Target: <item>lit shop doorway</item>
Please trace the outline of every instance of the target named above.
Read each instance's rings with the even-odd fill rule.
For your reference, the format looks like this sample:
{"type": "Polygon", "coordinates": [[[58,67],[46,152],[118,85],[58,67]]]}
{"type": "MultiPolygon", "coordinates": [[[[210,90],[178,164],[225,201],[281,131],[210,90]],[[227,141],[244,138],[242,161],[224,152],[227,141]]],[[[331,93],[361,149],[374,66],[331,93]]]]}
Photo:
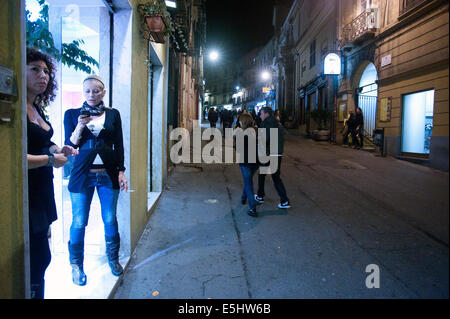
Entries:
{"type": "MultiPolygon", "coordinates": [[[[161,160],[161,155],[163,151],[163,147],[162,143],[163,139],[163,133],[164,113],[163,109],[164,97],[164,68],[157,52],[150,41],[149,46],[149,88],[148,125],[148,136],[149,144],[147,160],[147,188],[148,196],[147,205],[149,211],[162,192],[162,179],[163,163],[161,160]]],[[[160,43],[157,48],[161,48],[160,43]]]]}
{"type": "MultiPolygon", "coordinates": [[[[83,287],[76,286],[72,282],[67,245],[70,238],[70,228],[72,220],[72,208],[68,186],[70,174],[70,163],[63,168],[54,170],[54,187],[58,218],[51,226],[50,246],[52,255],[52,261],[46,272],[45,298],[106,298],[118,278],[110,273],[105,254],[104,228],[101,216],[100,203],[96,191],[92,201],[88,224],[85,236],[85,253],[84,266],[88,279],[87,285],[83,287]]],[[[99,63],[99,67],[93,67],[92,72],[99,75],[104,79],[107,91],[104,100],[106,106],[110,106],[110,49],[111,43],[110,28],[111,18],[110,12],[102,0],[82,1],[60,0],[47,0],[49,20],[49,30],[52,34],[56,48],[61,49],[62,43],[83,40],[79,47],[99,63]]],[[[56,78],[58,85],[57,95],[53,103],[46,109],[54,130],[53,141],[59,145],[64,145],[64,128],[63,121],[65,111],[72,108],[79,108],[84,101],[82,90],[83,80],[88,74],[57,62],[56,66],[57,70],[56,78]]],[[[36,0],[26,0],[27,8],[36,10],[36,0]]],[[[119,229],[128,227],[119,223],[119,229]]]]}
{"type": "Polygon", "coordinates": [[[403,97],[402,137],[402,153],[423,156],[427,157],[430,153],[430,143],[432,135],[433,123],[434,97],[434,90],[427,91],[405,95],[403,97]]]}
{"type": "Polygon", "coordinates": [[[359,83],[358,94],[358,106],[362,109],[364,121],[364,127],[365,135],[372,136],[373,132],[376,127],[377,95],[378,97],[378,86],[376,82],[378,78],[376,68],[374,64],[370,63],[365,69],[362,75],[359,83]]]}

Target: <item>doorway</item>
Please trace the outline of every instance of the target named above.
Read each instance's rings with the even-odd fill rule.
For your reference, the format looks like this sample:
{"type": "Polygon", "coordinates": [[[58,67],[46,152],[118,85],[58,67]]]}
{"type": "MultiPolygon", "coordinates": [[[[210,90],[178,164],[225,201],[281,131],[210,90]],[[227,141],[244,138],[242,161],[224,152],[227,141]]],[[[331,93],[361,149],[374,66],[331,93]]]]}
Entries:
{"type": "MultiPolygon", "coordinates": [[[[52,256],[52,260],[46,272],[45,299],[74,298],[107,298],[117,281],[117,277],[111,274],[105,253],[104,227],[102,221],[98,196],[95,192],[91,207],[88,226],[86,227],[84,268],[88,278],[87,285],[82,287],[73,285],[67,247],[72,219],[72,212],[70,194],[67,188],[70,175],[70,165],[66,165],[63,169],[54,169],[54,178],[55,200],[57,208],[58,218],[51,226],[50,244],[52,256]]],[[[53,37],[56,47],[61,50],[62,44],[81,40],[79,47],[99,63],[99,67],[93,67],[92,72],[101,76],[105,82],[107,91],[113,91],[110,86],[112,38],[110,27],[114,18],[110,10],[102,0],[80,1],[75,5],[71,0],[47,0],[48,7],[49,29],[53,37]]],[[[79,108],[84,101],[82,91],[82,83],[87,74],[58,62],[55,63],[57,71],[56,77],[59,89],[53,103],[46,109],[54,130],[52,141],[59,145],[64,145],[64,133],[63,120],[65,111],[72,108],[79,108]]],[[[121,233],[121,241],[120,262],[124,266],[129,258],[129,253],[125,243],[129,241],[129,220],[124,224],[122,215],[129,215],[129,210],[118,210],[119,229],[121,233]]],[[[26,0],[27,9],[36,8],[36,0],[26,0]]],[[[110,94],[106,94],[104,100],[105,106],[110,106],[110,94]]],[[[127,9],[118,14],[125,17],[127,9]]],[[[124,18],[121,23],[129,23],[124,18]]]]}
{"type": "Polygon", "coordinates": [[[158,47],[155,48],[152,43],[149,43],[149,82],[148,93],[149,97],[148,114],[148,142],[149,144],[147,158],[147,185],[148,201],[147,199],[148,213],[160,195],[162,190],[162,176],[163,164],[160,155],[163,151],[163,123],[168,120],[163,112],[163,98],[165,90],[164,73],[164,68],[159,55],[161,52],[157,49],[161,49],[162,44],[157,44],[158,47]]]}
{"type": "Polygon", "coordinates": [[[364,134],[371,137],[376,127],[377,95],[378,97],[378,86],[376,82],[378,79],[376,67],[373,63],[370,63],[365,69],[362,74],[359,84],[357,98],[357,106],[361,108],[362,110],[364,122],[364,134]]]}
{"type": "Polygon", "coordinates": [[[422,92],[404,95],[403,98],[402,134],[402,154],[406,153],[420,155],[428,157],[430,153],[430,147],[433,125],[434,95],[434,90],[430,90],[422,92]]]}

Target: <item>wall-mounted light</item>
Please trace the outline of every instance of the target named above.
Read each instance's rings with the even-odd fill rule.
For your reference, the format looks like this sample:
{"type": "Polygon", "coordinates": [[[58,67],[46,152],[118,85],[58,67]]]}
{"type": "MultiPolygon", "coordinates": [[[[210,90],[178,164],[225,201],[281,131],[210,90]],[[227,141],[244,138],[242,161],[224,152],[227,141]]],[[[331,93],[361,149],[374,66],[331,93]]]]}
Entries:
{"type": "Polygon", "coordinates": [[[167,7],[176,8],[177,8],[176,1],[174,1],[166,0],[165,3],[167,7]]]}

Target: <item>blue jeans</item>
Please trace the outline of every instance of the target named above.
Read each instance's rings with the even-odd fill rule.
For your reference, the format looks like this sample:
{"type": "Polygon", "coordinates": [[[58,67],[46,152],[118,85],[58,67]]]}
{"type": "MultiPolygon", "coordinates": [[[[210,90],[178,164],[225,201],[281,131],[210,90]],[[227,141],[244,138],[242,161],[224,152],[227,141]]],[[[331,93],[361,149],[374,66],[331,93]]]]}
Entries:
{"type": "Polygon", "coordinates": [[[70,240],[71,244],[75,244],[84,242],[85,228],[87,226],[88,222],[90,207],[95,189],[96,187],[100,201],[102,218],[104,225],[105,236],[109,237],[113,237],[118,234],[118,225],[116,215],[118,198],[120,190],[113,189],[113,185],[109,176],[106,171],[95,173],[89,172],[82,193],[70,193],[72,205],[72,212],[73,216],[72,223],[70,230],[70,240]]]}
{"type": "Polygon", "coordinates": [[[241,201],[247,199],[249,204],[250,209],[255,209],[256,207],[256,202],[254,198],[253,185],[253,176],[257,169],[257,167],[252,167],[244,166],[240,165],[240,167],[244,182],[243,192],[241,197],[241,201]]]}

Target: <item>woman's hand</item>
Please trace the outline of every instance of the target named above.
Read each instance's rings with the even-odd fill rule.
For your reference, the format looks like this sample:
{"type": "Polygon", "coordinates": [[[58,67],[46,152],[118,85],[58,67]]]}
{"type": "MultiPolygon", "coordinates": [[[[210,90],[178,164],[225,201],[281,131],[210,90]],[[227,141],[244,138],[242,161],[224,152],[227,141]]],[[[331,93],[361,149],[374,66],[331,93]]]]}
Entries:
{"type": "Polygon", "coordinates": [[[119,173],[118,180],[120,188],[120,190],[127,192],[128,190],[128,183],[123,171],[120,171],[119,173]]]}
{"type": "Polygon", "coordinates": [[[78,155],[78,149],[76,149],[68,145],[64,145],[59,151],[59,153],[60,153],[67,157],[70,156],[74,156],[74,157],[78,155]]]}
{"type": "Polygon", "coordinates": [[[54,160],[53,167],[58,168],[59,168],[65,165],[66,164],[68,159],[67,158],[64,154],[53,154],[54,158],[54,160]]]}
{"type": "Polygon", "coordinates": [[[82,133],[82,132],[86,126],[92,119],[92,117],[84,115],[80,115],[78,118],[78,123],[71,135],[70,140],[74,145],[78,145],[78,143],[81,137],[82,133]]]}
{"type": "Polygon", "coordinates": [[[90,116],[84,115],[80,115],[78,118],[78,126],[82,127],[83,129],[92,119],[92,117],[90,116]]]}

